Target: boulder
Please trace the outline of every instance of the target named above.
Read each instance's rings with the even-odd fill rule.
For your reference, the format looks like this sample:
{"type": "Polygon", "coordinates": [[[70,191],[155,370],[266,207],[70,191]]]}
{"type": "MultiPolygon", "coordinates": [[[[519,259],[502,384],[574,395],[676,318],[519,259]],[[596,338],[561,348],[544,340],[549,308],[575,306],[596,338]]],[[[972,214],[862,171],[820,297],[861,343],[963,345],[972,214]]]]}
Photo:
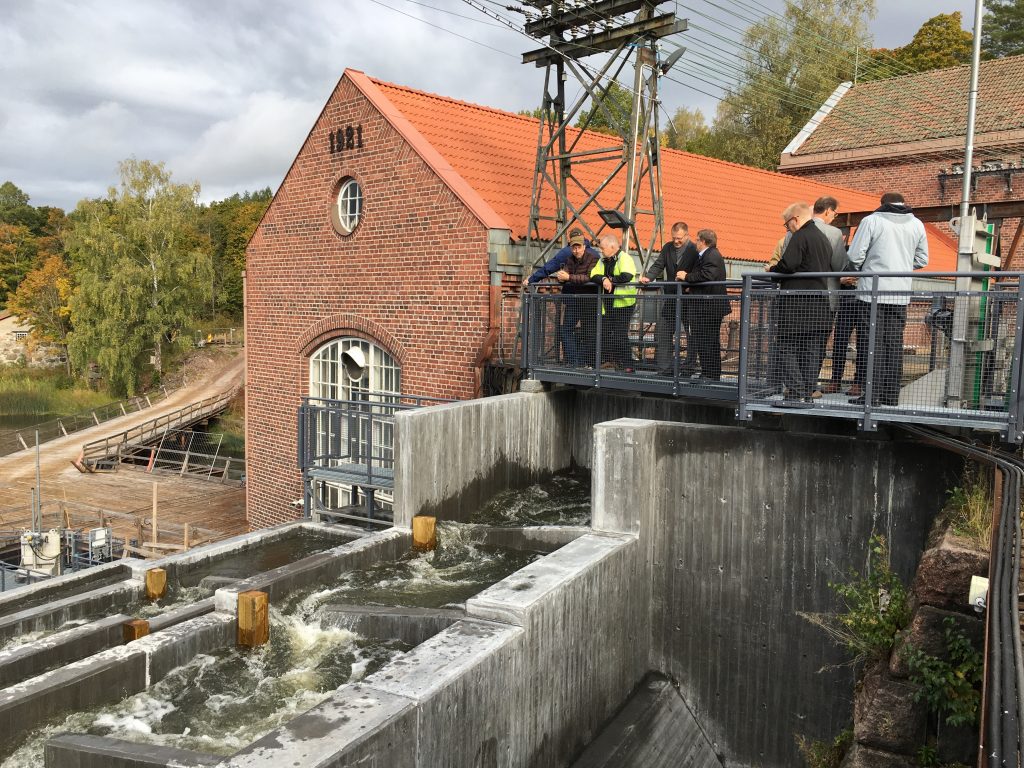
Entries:
{"type": "Polygon", "coordinates": [[[915,762],[907,756],[871,749],[855,742],[841,764],[841,768],[913,768],[915,762]]]}
{"type": "Polygon", "coordinates": [[[975,549],[965,540],[947,534],[939,546],[928,550],[923,554],[917,570],[913,590],[918,605],[927,605],[951,611],[973,615],[973,609],[968,603],[970,583],[973,575],[988,576],[989,553],[975,549]]]}
{"type": "Polygon", "coordinates": [[[893,679],[888,674],[887,664],[881,663],[866,672],[854,701],[854,739],[860,745],[874,749],[908,755],[914,755],[925,740],[926,716],[925,707],[914,702],[913,697],[917,687],[908,681],[893,679]]]}
{"type": "Polygon", "coordinates": [[[889,675],[898,678],[906,678],[909,674],[903,652],[907,645],[912,645],[926,653],[941,659],[947,659],[947,652],[945,638],[945,619],[950,618],[955,622],[956,628],[968,637],[974,647],[979,653],[983,652],[984,634],[984,623],[980,618],[973,616],[923,605],[916,612],[910,625],[897,639],[889,664],[889,675]]]}

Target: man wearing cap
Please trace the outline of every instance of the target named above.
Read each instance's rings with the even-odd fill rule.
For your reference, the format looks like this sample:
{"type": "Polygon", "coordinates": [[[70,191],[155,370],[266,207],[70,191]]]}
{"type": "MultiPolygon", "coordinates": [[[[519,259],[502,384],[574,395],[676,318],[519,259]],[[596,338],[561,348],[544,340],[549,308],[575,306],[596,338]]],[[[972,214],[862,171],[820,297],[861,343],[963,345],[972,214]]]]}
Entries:
{"type": "Polygon", "coordinates": [[[561,302],[561,320],[559,324],[559,336],[563,349],[565,363],[572,367],[579,367],[591,362],[585,351],[593,349],[594,319],[596,315],[596,304],[594,299],[587,299],[586,295],[596,295],[597,289],[591,281],[590,274],[598,260],[598,253],[588,246],[580,229],[572,229],[569,244],[558,251],[555,256],[523,281],[524,286],[534,284],[548,277],[553,277],[559,282],[563,296],[561,302]]]}
{"type": "MultiPolygon", "coordinates": [[[[678,346],[672,344],[676,326],[676,314],[678,306],[680,334],[690,340],[690,324],[686,301],[679,301],[675,299],[683,290],[685,276],[693,270],[698,260],[698,251],[688,234],[688,225],[684,222],[676,222],[671,229],[672,240],[665,244],[658,255],[639,279],[640,284],[647,284],[654,280],[661,280],[667,272],[667,280],[677,283],[666,289],[654,335],[656,352],[655,361],[659,374],[674,375],[674,359],[678,353],[678,346]]],[[[688,342],[686,358],[680,371],[681,375],[688,376],[694,372],[696,365],[696,354],[693,344],[688,342]]]]}
{"type": "MultiPolygon", "coordinates": [[[[882,277],[877,279],[877,296],[871,296],[876,284],[873,277],[859,277],[857,298],[862,304],[857,346],[859,356],[864,355],[863,371],[867,370],[867,343],[861,345],[861,338],[868,339],[868,325],[873,299],[876,305],[876,335],[871,385],[873,405],[897,406],[902,382],[904,329],[912,291],[912,277],[882,277]]],[[[858,270],[865,272],[909,272],[927,267],[929,256],[925,226],[915,215],[900,192],[886,192],[880,199],[881,206],[861,221],[852,240],[849,251],[850,262],[858,270]]],[[[866,392],[849,402],[856,405],[865,405],[866,392]]]]}

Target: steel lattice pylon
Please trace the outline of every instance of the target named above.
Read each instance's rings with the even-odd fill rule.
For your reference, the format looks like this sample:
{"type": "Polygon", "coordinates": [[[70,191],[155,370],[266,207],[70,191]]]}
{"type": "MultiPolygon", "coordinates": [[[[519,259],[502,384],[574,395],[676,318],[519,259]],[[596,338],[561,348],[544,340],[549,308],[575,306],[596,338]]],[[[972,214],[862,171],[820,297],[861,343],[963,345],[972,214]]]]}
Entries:
{"type": "Polygon", "coordinates": [[[548,38],[547,47],[523,54],[523,62],[546,67],[526,246],[540,244],[537,261],[542,263],[553,248],[565,242],[569,230],[577,221],[595,238],[609,225],[605,216],[596,228],[583,217],[596,210],[618,212],[623,220],[623,249],[628,250],[634,242],[644,265],[663,234],[660,167],[658,161],[660,138],[657,116],[659,66],[657,40],[687,30],[686,22],[670,14],[655,15],[655,8],[665,0],[596,0],[571,3],[536,0],[527,3],[542,15],[526,25],[527,33],[539,39],[548,38]],[[608,97],[613,83],[632,61],[633,67],[631,114],[619,114],[608,97]],[[573,170],[582,164],[604,163],[601,174],[588,185],[573,170]],[[598,134],[587,130],[595,115],[601,114],[618,135],[598,134]],[[580,63],[578,59],[596,54],[610,54],[601,69],[594,72],[580,63]],[[580,95],[571,106],[566,103],[566,82],[570,74],[582,87],[580,95]],[[649,189],[650,207],[641,208],[638,204],[645,185],[649,189]],[[606,138],[600,147],[582,139],[585,135],[606,138]],[[632,22],[615,21],[616,17],[637,12],[632,22]],[[577,129],[569,124],[583,113],[587,116],[577,129]],[[638,217],[648,217],[650,226],[637,227],[638,217]],[[624,184],[615,183],[624,176],[624,184]]]}

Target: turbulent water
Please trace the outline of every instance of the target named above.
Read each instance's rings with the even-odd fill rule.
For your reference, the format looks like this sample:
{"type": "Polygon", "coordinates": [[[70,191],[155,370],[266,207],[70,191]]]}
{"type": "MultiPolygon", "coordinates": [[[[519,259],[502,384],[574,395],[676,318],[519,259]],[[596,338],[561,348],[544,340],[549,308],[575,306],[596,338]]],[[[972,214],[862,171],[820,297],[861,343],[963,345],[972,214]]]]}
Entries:
{"type": "Polygon", "coordinates": [[[556,475],[545,481],[523,489],[505,491],[497,495],[471,518],[471,522],[491,525],[514,526],[563,525],[585,526],[590,524],[590,474],[578,471],[572,473],[556,475]]]}
{"type": "MultiPolygon", "coordinates": [[[[564,474],[522,490],[501,493],[477,513],[471,525],[440,523],[436,551],[412,554],[359,571],[345,572],[334,583],[295,593],[272,610],[271,640],[265,647],[249,650],[232,648],[200,655],[148,690],[107,707],[73,714],[34,731],[26,742],[2,764],[2,768],[41,767],[45,740],[65,730],[229,755],[317,704],[346,682],[362,679],[406,649],[396,642],[382,643],[362,638],[345,629],[321,627],[319,615],[323,605],[366,604],[437,608],[455,606],[540,557],[539,553],[484,546],[481,525],[523,526],[542,525],[588,525],[590,516],[589,476],[582,474],[564,474]]],[[[175,584],[164,601],[134,605],[125,611],[145,619],[210,596],[213,590],[175,584]]],[[[252,562],[242,566],[247,574],[270,567],[263,556],[257,570],[252,562]]],[[[0,743],[0,756],[15,745],[0,743]]],[[[292,552],[290,560],[308,554],[292,552]]],[[[326,548],[318,541],[313,550],[326,548]]]]}
{"type": "Polygon", "coordinates": [[[441,523],[438,527],[438,547],[432,552],[410,553],[396,561],[383,562],[363,570],[342,573],[334,583],[322,589],[295,594],[286,604],[286,609],[308,618],[314,618],[322,605],[351,604],[436,608],[458,605],[481,590],[513,573],[539,557],[537,553],[510,549],[485,547],[481,545],[482,533],[472,525],[441,523]]]}
{"type": "Polygon", "coordinates": [[[110,706],[72,714],[32,733],[29,740],[3,764],[3,768],[37,767],[43,765],[42,753],[47,739],[65,730],[226,755],[231,754],[320,702],[345,683],[361,680],[407,649],[396,642],[386,643],[371,641],[343,629],[320,627],[318,623],[272,611],[271,639],[267,645],[251,650],[233,648],[197,656],[148,690],[110,706]]]}

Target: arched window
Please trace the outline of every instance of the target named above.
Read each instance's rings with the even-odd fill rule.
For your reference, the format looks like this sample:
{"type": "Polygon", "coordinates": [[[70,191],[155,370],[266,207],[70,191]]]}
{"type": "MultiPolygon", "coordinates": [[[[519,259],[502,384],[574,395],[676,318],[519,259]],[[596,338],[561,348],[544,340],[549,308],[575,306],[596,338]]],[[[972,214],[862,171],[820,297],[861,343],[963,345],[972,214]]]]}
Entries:
{"type": "MultiPolygon", "coordinates": [[[[360,407],[360,403],[395,403],[401,391],[400,368],[397,361],[384,349],[363,339],[349,337],[332,340],[317,350],[310,359],[309,397],[335,402],[317,404],[330,406],[318,416],[316,428],[316,455],[338,457],[326,460],[329,467],[345,463],[345,454],[371,451],[374,460],[390,465],[394,457],[394,429],[391,420],[369,419],[364,416],[366,409],[360,407]]],[[[351,485],[319,482],[315,490],[320,506],[331,509],[362,503],[362,495],[354,492],[351,485]]],[[[375,501],[381,508],[390,509],[393,494],[382,490],[375,493],[375,501]]]]}

